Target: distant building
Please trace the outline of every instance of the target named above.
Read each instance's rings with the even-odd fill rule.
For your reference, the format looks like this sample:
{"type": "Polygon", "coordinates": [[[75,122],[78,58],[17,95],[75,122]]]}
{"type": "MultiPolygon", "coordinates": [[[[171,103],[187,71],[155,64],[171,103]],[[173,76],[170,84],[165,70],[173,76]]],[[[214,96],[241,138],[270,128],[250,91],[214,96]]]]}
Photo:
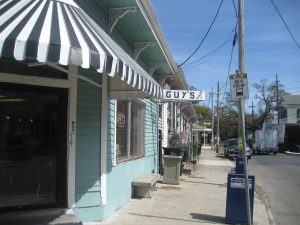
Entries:
{"type": "Polygon", "coordinates": [[[280,123],[300,123],[300,95],[284,95],[283,97],[284,101],[282,104],[282,105],[284,108],[282,114],[281,112],[281,117],[279,120],[280,123]]]}

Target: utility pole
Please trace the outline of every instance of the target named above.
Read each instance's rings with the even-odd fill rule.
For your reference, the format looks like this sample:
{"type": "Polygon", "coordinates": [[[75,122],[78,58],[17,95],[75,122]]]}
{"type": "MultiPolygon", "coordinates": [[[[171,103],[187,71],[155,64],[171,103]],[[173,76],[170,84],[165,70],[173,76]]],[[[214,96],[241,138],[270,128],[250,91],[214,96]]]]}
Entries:
{"type": "Polygon", "coordinates": [[[220,88],[220,84],[218,81],[217,86],[217,140],[216,138],[217,142],[216,140],[217,150],[216,148],[217,152],[218,154],[219,148],[219,139],[220,135],[219,124],[219,104],[220,88]]]}
{"type": "MultiPolygon", "coordinates": [[[[248,107],[252,108],[251,109],[252,119],[252,124],[254,125],[254,108],[257,107],[253,105],[253,101],[252,100],[252,105],[248,107]]],[[[254,127],[252,129],[252,139],[255,139],[255,136],[254,127]]]]}
{"type": "Polygon", "coordinates": [[[214,96],[213,98],[214,94],[213,87],[211,89],[211,94],[212,104],[211,108],[212,106],[212,123],[211,121],[212,127],[211,125],[212,133],[211,142],[212,150],[214,150],[214,96]]]}
{"type": "MultiPolygon", "coordinates": [[[[245,194],[246,198],[247,218],[247,224],[250,225],[252,224],[251,217],[250,201],[249,186],[248,174],[247,167],[246,143],[245,130],[245,104],[244,99],[240,98],[239,101],[239,112],[240,130],[240,134],[242,138],[243,154],[244,169],[245,181],[245,194]]],[[[239,0],[238,9],[238,15],[239,45],[239,71],[242,75],[245,71],[245,59],[244,38],[244,0],[239,0]]]]}
{"type": "Polygon", "coordinates": [[[276,82],[275,80],[276,86],[276,104],[277,118],[277,124],[279,124],[279,86],[278,84],[279,82],[277,74],[276,75],[276,82]]]}
{"type": "Polygon", "coordinates": [[[252,105],[248,107],[252,108],[251,109],[252,121],[253,123],[254,120],[254,108],[257,107],[253,105],[253,101],[252,100],[252,105]]]}

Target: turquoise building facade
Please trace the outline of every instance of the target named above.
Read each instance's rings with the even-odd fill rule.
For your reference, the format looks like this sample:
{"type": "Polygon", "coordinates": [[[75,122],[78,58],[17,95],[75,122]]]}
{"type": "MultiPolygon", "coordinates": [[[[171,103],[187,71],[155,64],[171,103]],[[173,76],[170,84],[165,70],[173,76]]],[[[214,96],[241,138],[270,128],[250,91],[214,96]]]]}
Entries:
{"type": "Polygon", "coordinates": [[[167,77],[175,75],[177,68],[149,1],[142,0],[86,1],[60,0],[34,1],[24,0],[18,1],[1,2],[2,14],[0,57],[0,89],[1,93],[0,112],[0,175],[4,182],[0,189],[0,195],[5,200],[0,203],[0,211],[24,211],[40,209],[59,210],[77,217],[82,221],[98,221],[106,219],[133,197],[132,181],[143,173],[158,173],[159,161],[159,102],[162,95],[162,85],[167,77]]]}

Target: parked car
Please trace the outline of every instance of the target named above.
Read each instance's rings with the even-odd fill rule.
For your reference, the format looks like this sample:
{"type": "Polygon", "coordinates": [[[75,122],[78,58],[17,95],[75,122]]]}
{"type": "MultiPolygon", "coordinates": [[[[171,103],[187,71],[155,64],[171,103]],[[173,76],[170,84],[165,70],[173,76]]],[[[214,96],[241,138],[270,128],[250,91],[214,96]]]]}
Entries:
{"type": "MultiPolygon", "coordinates": [[[[236,138],[232,138],[234,139],[228,139],[224,144],[224,153],[226,158],[234,158],[238,156],[239,155],[238,144],[238,139],[236,138]]],[[[247,158],[250,159],[251,159],[252,152],[248,144],[246,142],[246,150],[247,158]]]]}

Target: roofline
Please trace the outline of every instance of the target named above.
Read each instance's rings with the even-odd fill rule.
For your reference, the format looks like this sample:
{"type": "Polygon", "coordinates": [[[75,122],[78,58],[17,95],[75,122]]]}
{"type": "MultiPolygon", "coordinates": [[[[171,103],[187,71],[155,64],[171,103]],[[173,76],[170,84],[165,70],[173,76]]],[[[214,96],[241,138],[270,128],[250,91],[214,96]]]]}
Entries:
{"type": "Polygon", "coordinates": [[[171,53],[168,46],[166,41],[159,23],[153,10],[153,8],[149,0],[136,0],[136,2],[142,13],[147,22],[155,37],[164,54],[171,69],[174,75],[177,70],[177,66],[171,53]]]}

